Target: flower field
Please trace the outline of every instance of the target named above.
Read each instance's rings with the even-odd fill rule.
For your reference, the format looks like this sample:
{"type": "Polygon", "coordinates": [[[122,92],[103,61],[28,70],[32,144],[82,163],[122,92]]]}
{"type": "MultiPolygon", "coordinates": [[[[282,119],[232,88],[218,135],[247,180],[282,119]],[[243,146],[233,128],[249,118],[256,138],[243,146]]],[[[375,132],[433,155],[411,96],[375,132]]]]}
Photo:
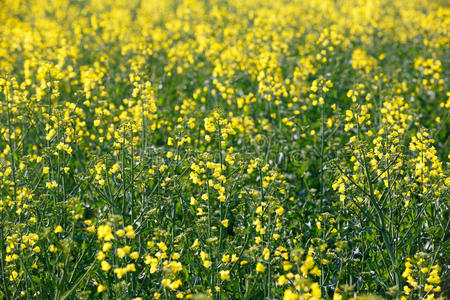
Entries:
{"type": "Polygon", "coordinates": [[[265,299],[269,300],[326,299],[446,299],[450,292],[449,133],[450,6],[446,0],[45,0],[1,0],[0,13],[0,299],[265,299]]]}

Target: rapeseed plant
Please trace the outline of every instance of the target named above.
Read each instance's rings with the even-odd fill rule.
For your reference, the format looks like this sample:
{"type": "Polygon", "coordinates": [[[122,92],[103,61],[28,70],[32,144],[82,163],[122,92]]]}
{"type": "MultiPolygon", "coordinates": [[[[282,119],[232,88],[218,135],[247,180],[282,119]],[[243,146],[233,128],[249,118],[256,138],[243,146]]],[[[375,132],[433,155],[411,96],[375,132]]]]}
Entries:
{"type": "Polygon", "coordinates": [[[24,1],[4,0],[0,9],[0,173],[0,298],[9,299],[304,299],[443,299],[448,291],[448,191],[448,137],[450,98],[448,87],[448,55],[450,10],[443,1],[331,0],[291,1],[225,0],[147,0],[62,0],[24,1]]]}

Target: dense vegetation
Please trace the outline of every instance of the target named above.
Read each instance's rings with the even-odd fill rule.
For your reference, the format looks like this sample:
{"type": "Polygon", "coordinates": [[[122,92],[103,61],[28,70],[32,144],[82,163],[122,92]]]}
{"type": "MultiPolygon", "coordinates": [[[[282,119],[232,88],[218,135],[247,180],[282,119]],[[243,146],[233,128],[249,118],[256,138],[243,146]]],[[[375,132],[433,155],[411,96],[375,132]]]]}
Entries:
{"type": "Polygon", "coordinates": [[[449,196],[448,157],[450,95],[449,84],[450,9],[446,1],[390,0],[163,0],[2,0],[0,8],[0,299],[353,299],[444,299],[449,280],[449,196]]]}

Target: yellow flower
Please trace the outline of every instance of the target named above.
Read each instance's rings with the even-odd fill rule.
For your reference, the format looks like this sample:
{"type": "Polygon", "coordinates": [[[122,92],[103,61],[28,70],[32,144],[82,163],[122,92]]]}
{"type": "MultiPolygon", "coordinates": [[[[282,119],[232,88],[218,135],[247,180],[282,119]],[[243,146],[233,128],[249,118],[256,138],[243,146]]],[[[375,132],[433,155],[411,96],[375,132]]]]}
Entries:
{"type": "Polygon", "coordinates": [[[293,292],[289,289],[285,290],[283,297],[283,300],[297,300],[299,299],[299,295],[298,294],[293,292]]]}
{"type": "Polygon", "coordinates": [[[103,251],[99,251],[97,255],[97,259],[99,260],[103,260],[106,256],[104,252],[103,251]]]}
{"type": "Polygon", "coordinates": [[[196,248],[200,245],[199,242],[198,238],[197,240],[196,238],[195,240],[191,247],[195,249],[196,248]]]}
{"type": "Polygon", "coordinates": [[[55,182],[57,181],[52,180],[54,181],[48,182],[46,182],[46,188],[51,189],[55,188],[59,185],[55,182]]]}
{"type": "Polygon", "coordinates": [[[284,208],[281,206],[276,210],[276,214],[279,216],[281,216],[284,212],[284,208]]]}
{"type": "Polygon", "coordinates": [[[404,291],[406,295],[409,295],[411,292],[411,290],[406,284],[403,288],[404,291]]]}
{"type": "Polygon", "coordinates": [[[203,264],[205,268],[209,268],[212,264],[212,262],[207,260],[206,259],[203,263],[203,264]]]}
{"type": "Polygon", "coordinates": [[[289,282],[289,280],[283,275],[279,276],[279,277],[277,281],[278,285],[282,286],[289,282]]]}
{"type": "Polygon", "coordinates": [[[10,281],[14,281],[19,275],[18,272],[14,271],[12,271],[10,276],[9,279],[10,281]]]}
{"type": "Polygon", "coordinates": [[[167,278],[163,278],[165,279],[162,279],[161,283],[163,286],[164,287],[169,287],[171,284],[171,280],[167,278]]]}
{"type": "Polygon", "coordinates": [[[50,140],[55,136],[56,132],[54,129],[51,129],[46,136],[46,140],[50,140]]]}
{"type": "Polygon", "coordinates": [[[101,293],[106,290],[106,286],[105,286],[101,284],[100,283],[97,287],[97,292],[100,293],[101,293]]]}
{"type": "Polygon", "coordinates": [[[263,251],[263,256],[264,260],[265,260],[267,261],[270,257],[270,250],[267,248],[266,247],[263,251]]]}
{"type": "Polygon", "coordinates": [[[321,270],[316,266],[309,272],[314,275],[319,276],[321,275],[321,270]]]}
{"type": "Polygon", "coordinates": [[[151,255],[148,255],[144,258],[146,258],[144,262],[145,264],[150,265],[150,273],[152,274],[156,272],[157,270],[158,263],[158,259],[150,256],[151,255]]]}
{"type": "Polygon", "coordinates": [[[321,296],[321,290],[319,286],[319,284],[314,282],[314,283],[311,284],[312,295],[314,298],[315,299],[319,299],[321,296]]]}
{"type": "Polygon", "coordinates": [[[283,261],[283,270],[286,271],[290,271],[288,270],[292,269],[293,265],[288,261],[283,261]]]}
{"type": "Polygon", "coordinates": [[[116,268],[115,267],[114,272],[117,276],[119,280],[120,279],[127,273],[127,269],[125,268],[116,268]]]}
{"type": "Polygon", "coordinates": [[[117,164],[114,164],[111,168],[110,173],[113,174],[115,173],[120,169],[120,165],[116,163],[117,164]]]}
{"type": "Polygon", "coordinates": [[[114,238],[111,227],[108,225],[100,225],[97,230],[98,238],[99,239],[104,239],[104,241],[110,241],[114,238]]]}
{"type": "Polygon", "coordinates": [[[342,295],[338,294],[339,293],[334,293],[333,298],[333,300],[341,300],[342,299],[342,295]]]}
{"type": "Polygon", "coordinates": [[[102,249],[104,252],[108,252],[112,247],[112,244],[110,242],[106,242],[105,244],[104,242],[102,249]]]}
{"type": "Polygon", "coordinates": [[[163,242],[159,242],[157,245],[160,250],[164,252],[166,252],[168,248],[167,247],[165,243],[163,242]]]}
{"type": "Polygon", "coordinates": [[[220,275],[222,280],[230,280],[230,271],[228,270],[223,270],[225,271],[220,271],[220,275]]]}
{"type": "Polygon", "coordinates": [[[316,225],[319,230],[321,230],[321,223],[320,222],[316,222],[316,225]]]}
{"type": "Polygon", "coordinates": [[[131,258],[135,260],[139,258],[139,253],[136,251],[135,251],[129,254],[130,259],[131,258]]]}
{"type": "Polygon", "coordinates": [[[427,282],[434,284],[439,284],[441,281],[439,275],[438,277],[438,273],[437,269],[433,269],[435,270],[431,271],[429,277],[427,278],[427,282]]]}
{"type": "Polygon", "coordinates": [[[171,269],[172,273],[176,273],[182,270],[182,265],[181,263],[176,261],[172,261],[169,265],[170,269],[171,269]]]}
{"type": "Polygon", "coordinates": [[[127,231],[126,233],[126,237],[131,238],[129,239],[134,239],[136,235],[135,234],[134,230],[130,231],[127,231]]]}
{"type": "Polygon", "coordinates": [[[133,263],[129,264],[127,264],[126,269],[127,272],[134,272],[136,271],[135,264],[133,263]]]}
{"type": "Polygon", "coordinates": [[[258,262],[256,266],[256,271],[260,273],[265,271],[265,268],[263,264],[258,262]]]}
{"type": "Polygon", "coordinates": [[[221,221],[221,223],[226,229],[228,227],[229,223],[228,219],[224,219],[226,220],[221,221]]]}
{"type": "Polygon", "coordinates": [[[119,258],[123,258],[126,254],[130,253],[131,247],[129,246],[125,246],[121,248],[117,248],[116,251],[116,253],[119,258]]]}
{"type": "Polygon", "coordinates": [[[104,259],[101,263],[101,266],[102,270],[106,272],[110,270],[111,269],[111,265],[106,261],[104,259]]]}

